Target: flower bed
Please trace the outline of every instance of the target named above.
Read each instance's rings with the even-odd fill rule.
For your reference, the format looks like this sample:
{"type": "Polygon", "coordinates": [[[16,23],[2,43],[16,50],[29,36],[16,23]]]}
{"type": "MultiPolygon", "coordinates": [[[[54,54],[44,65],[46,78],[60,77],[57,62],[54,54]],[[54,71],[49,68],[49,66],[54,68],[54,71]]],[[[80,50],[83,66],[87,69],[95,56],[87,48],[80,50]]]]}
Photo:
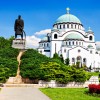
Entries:
{"type": "Polygon", "coordinates": [[[96,94],[100,94],[100,84],[98,85],[94,84],[90,84],[89,87],[89,91],[91,94],[96,93],[96,94]]]}

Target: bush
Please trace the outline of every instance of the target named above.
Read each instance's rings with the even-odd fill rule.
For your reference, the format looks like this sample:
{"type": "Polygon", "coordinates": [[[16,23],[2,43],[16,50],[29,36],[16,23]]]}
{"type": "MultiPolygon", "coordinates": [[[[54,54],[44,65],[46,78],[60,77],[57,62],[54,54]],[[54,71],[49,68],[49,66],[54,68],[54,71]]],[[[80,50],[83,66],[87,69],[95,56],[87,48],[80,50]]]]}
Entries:
{"type": "Polygon", "coordinates": [[[90,84],[89,87],[89,91],[91,94],[95,93],[100,94],[100,84],[98,85],[94,84],[90,84]]]}

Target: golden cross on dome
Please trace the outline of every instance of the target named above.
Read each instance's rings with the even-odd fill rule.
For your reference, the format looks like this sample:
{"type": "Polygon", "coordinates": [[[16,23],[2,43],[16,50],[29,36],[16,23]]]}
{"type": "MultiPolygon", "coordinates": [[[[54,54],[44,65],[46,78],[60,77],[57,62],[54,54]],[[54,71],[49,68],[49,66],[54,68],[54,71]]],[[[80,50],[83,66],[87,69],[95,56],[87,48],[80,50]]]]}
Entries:
{"type": "Polygon", "coordinates": [[[67,12],[67,14],[69,14],[70,8],[66,8],[67,12]]]}

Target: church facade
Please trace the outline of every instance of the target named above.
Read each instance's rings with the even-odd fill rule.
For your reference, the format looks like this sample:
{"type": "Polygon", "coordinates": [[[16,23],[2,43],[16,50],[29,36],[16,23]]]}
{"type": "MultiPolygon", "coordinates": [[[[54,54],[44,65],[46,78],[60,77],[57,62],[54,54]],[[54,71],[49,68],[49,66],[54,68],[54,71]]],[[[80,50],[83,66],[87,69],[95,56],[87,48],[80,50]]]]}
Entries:
{"type": "Polygon", "coordinates": [[[100,51],[97,50],[96,47],[94,32],[89,28],[90,29],[86,32],[83,25],[79,19],[75,16],[69,13],[69,9],[67,9],[67,13],[59,17],[53,25],[53,30],[52,28],[51,33],[48,33],[39,43],[38,51],[42,54],[52,58],[55,53],[57,53],[60,57],[61,53],[64,59],[69,58],[70,62],[70,65],[75,64],[77,63],[75,62],[80,62],[80,64],[84,64],[88,67],[96,68],[100,68],[100,51]]]}

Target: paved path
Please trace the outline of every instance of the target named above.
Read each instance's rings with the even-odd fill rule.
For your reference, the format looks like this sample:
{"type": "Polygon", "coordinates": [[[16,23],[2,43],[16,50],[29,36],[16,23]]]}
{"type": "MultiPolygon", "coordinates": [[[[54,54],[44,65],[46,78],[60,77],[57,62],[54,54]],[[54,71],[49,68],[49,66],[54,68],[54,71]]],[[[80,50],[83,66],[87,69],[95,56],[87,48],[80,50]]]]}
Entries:
{"type": "Polygon", "coordinates": [[[41,92],[40,92],[38,88],[28,87],[3,87],[1,91],[0,92],[0,100],[50,100],[48,97],[41,92]]]}

